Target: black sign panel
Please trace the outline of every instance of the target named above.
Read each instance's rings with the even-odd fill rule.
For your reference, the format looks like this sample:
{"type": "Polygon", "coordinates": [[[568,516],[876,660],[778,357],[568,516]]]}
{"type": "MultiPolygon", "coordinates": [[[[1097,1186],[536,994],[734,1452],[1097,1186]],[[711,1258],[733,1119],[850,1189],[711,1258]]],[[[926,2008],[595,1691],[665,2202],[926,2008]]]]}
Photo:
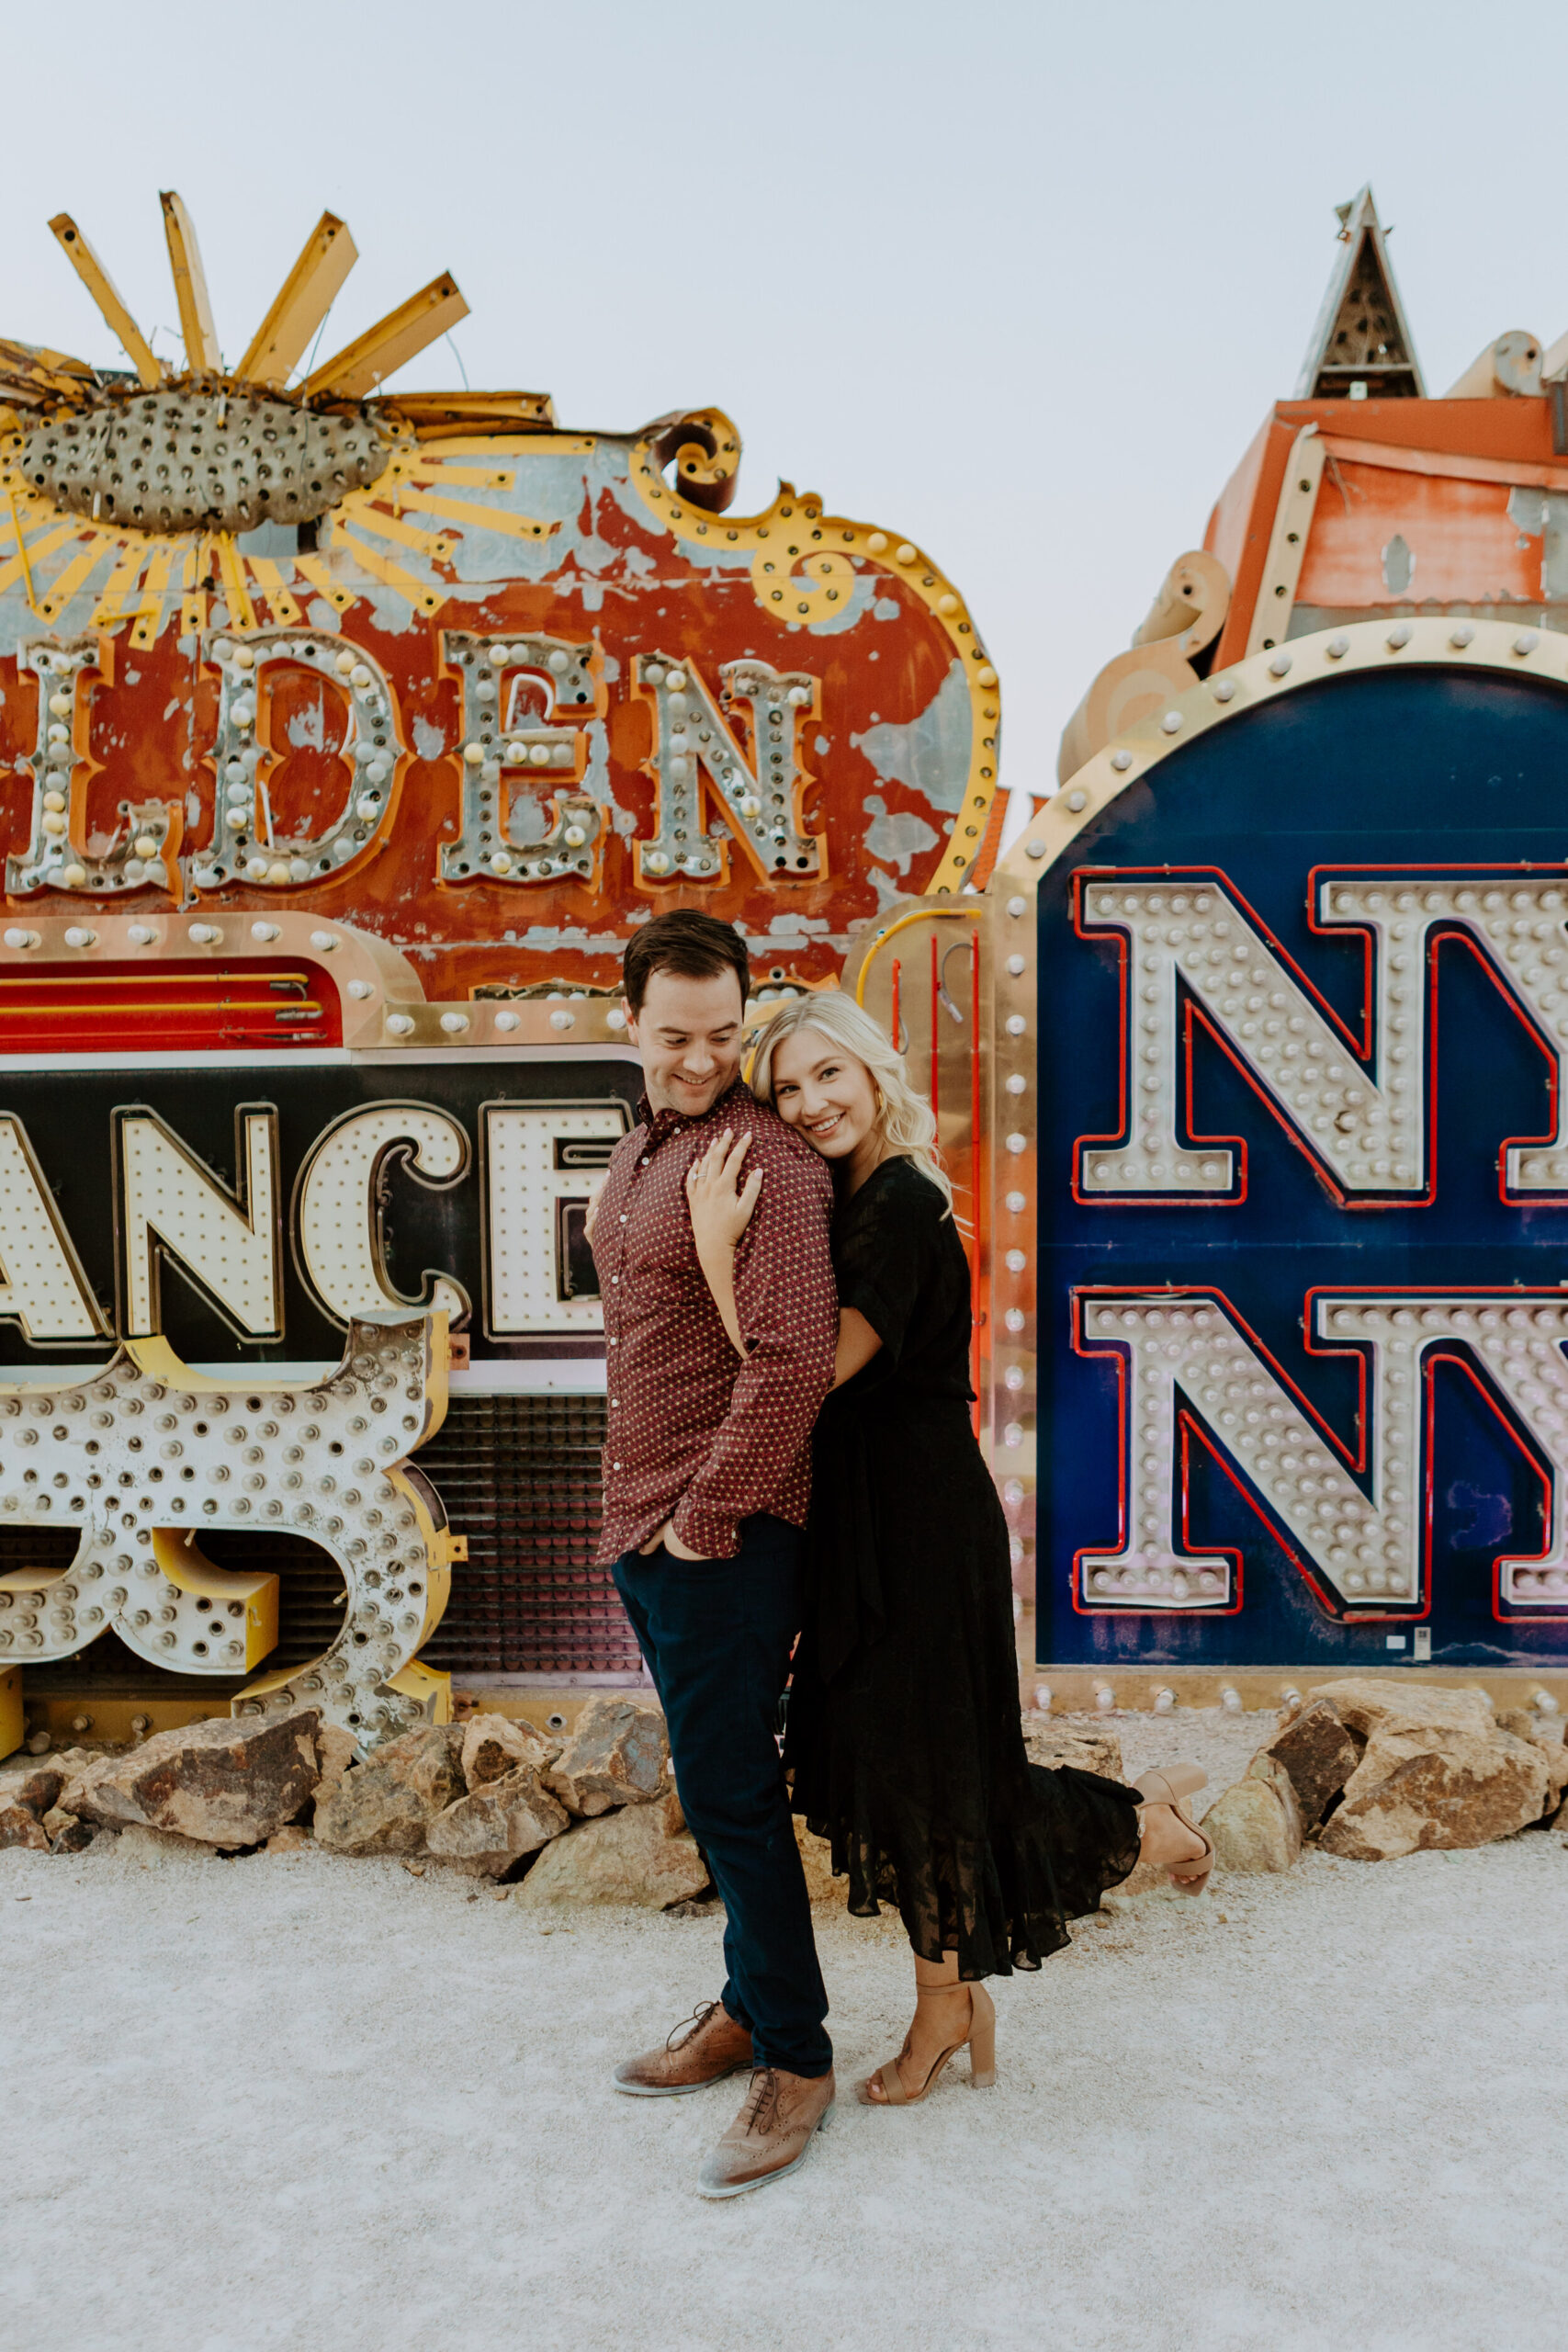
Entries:
{"type": "MultiPolygon", "coordinates": [[[[140,1242],[158,1258],[152,1314],[170,1343],[186,1361],[266,1364],[336,1359],[345,1318],[330,1311],[331,1283],[319,1276],[336,1250],[373,1263],[392,1293],[430,1300],[434,1274],[452,1278],[472,1304],[468,1322],[474,1361],[600,1353],[595,1277],[582,1231],[587,1205],[617,1136],[632,1125],[642,1080],[636,1061],[618,1053],[594,1057],[398,1058],[395,1064],[337,1062],[8,1072],[0,1087],[0,1119],[19,1128],[64,1240],[101,1312],[107,1336],[100,1342],[29,1340],[17,1318],[0,1324],[0,1363],[18,1368],[107,1357],[129,1324],[127,1261],[140,1242]],[[221,1187],[235,1209],[247,1205],[246,1143],[236,1113],[273,1114],[266,1198],[276,1229],[276,1339],[245,1337],[244,1319],[183,1257],[179,1233],[127,1233],[126,1114],[147,1113],[190,1160],[196,1188],[221,1187]],[[324,1140],[358,1116],[400,1104],[438,1114],[457,1170],[422,1180],[412,1142],[398,1140],[396,1116],[362,1122],[379,1147],[342,1173],[326,1204],[308,1182],[324,1140]]],[[[0,1201],[0,1262],[14,1281],[18,1227],[8,1248],[9,1197],[0,1201]]],[[[214,1191],[216,1218],[231,1213],[214,1191]]]]}

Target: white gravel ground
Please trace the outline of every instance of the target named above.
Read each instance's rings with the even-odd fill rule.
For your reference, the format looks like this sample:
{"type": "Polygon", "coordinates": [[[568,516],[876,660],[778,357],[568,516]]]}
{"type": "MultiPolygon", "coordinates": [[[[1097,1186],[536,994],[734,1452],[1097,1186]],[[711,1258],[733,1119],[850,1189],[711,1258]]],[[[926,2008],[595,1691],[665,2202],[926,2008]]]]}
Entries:
{"type": "MultiPolygon", "coordinates": [[[[1232,1880],[1199,1902],[1156,1896],[1094,1924],[1042,1974],[999,1984],[998,2088],[975,2094],[955,2066],[928,2105],[894,2115],[855,2104],[852,2080],[896,2049],[907,2017],[908,1964],[896,1925],[818,1914],[839,2049],[840,2106],[803,2171],[762,2194],[714,2207],[693,2195],[694,2167],[736,2106],[736,2084],[675,2101],[628,2101],[609,2092],[608,2069],[718,1988],[719,1921],[579,1911],[553,1929],[454,1877],[307,1854],[220,1861],[133,1835],[73,1860],[0,1853],[7,2157],[0,2224],[5,2340],[38,2352],[388,2352],[468,2345],[695,2352],[1038,2346],[1051,2352],[1480,2352],[1547,2336],[1562,2292],[1568,1858],[1557,1835],[1539,1832],[1479,1852],[1359,1867],[1313,1855],[1285,1880],[1232,1880]]],[[[1197,1753],[1221,1788],[1265,1733],[1269,1719],[1118,1718],[1130,1766],[1197,1753]]]]}

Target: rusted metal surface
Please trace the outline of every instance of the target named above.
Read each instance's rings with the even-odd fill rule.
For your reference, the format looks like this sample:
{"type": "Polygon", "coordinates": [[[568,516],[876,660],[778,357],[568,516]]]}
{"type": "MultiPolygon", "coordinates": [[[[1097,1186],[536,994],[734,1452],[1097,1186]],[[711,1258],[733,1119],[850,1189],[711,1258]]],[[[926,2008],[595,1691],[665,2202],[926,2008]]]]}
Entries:
{"type": "Polygon", "coordinates": [[[1568,629],[1568,466],[1553,429],[1553,379],[1568,364],[1568,340],[1546,349],[1537,335],[1515,329],[1495,339],[1442,398],[1427,397],[1369,191],[1341,215],[1346,242],[1303,373],[1303,397],[1276,404],[1213,509],[1204,544],[1233,581],[1231,605],[1212,665],[1216,669],[1328,627],[1372,617],[1445,614],[1460,620],[1506,618],[1553,629],[1568,629]]]}
{"type": "MultiPolygon", "coordinates": [[[[432,998],[541,980],[607,986],[632,923],[662,904],[699,904],[748,927],[766,972],[817,984],[835,975],[854,935],[897,896],[957,890],[995,852],[1000,715],[996,675],[963,597],[918,547],[784,486],[761,514],[734,516],[740,435],[719,410],[680,412],[626,435],[562,431],[536,394],[365,395],[421,322],[460,296],[444,278],[288,393],[275,380],[328,273],[345,267],[342,226],[327,215],[244,361],[272,390],[201,372],[169,381],[98,380],[78,362],[10,344],[0,354],[0,811],[11,897],[262,911],[280,893],[325,920],[355,923],[416,958],[432,998]],[[356,701],[361,673],[385,723],[377,736],[356,701]]],[[[73,222],[56,229],[134,356],[140,333],[73,222]]]]}
{"type": "Polygon", "coordinates": [[[236,388],[220,402],[197,384],[181,389],[109,391],[89,407],[69,409],[29,431],[20,449],[19,474],[29,489],[45,491],[62,509],[96,519],[156,531],[205,529],[247,532],[267,523],[296,526],[314,521],[346,491],[375,481],[391,453],[367,418],[318,414],[274,397],[236,388]]]}

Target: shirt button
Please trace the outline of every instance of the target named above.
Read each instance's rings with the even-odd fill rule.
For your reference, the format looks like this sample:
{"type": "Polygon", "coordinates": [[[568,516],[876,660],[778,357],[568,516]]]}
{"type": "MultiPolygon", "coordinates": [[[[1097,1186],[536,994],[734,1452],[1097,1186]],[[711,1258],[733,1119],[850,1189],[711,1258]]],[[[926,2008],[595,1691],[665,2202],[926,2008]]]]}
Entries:
{"type": "Polygon", "coordinates": [[[618,1286],[619,1277],[615,1276],[612,1278],[612,1286],[618,1286]]]}
{"type": "Polygon", "coordinates": [[[615,1471],[620,1471],[622,1467],[621,1462],[617,1461],[613,1463],[612,1466],[615,1471]]]}
{"type": "Polygon", "coordinates": [[[613,1347],[618,1343],[616,1336],[610,1336],[608,1344],[613,1347]]]}
{"type": "Polygon", "coordinates": [[[628,1221],[626,1214],[622,1214],[619,1218],[619,1221],[624,1227],[628,1221]]]}

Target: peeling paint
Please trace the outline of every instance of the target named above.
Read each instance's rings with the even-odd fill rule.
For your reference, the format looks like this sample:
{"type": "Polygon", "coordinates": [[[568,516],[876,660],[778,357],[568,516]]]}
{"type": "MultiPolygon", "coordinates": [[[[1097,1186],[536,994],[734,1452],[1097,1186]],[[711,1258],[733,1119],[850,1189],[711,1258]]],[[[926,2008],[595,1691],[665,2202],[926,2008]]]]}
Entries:
{"type": "Polygon", "coordinates": [[[289,744],[296,749],[321,749],[325,742],[325,715],[323,703],[319,695],[308,707],[290,712],[285,729],[289,744]]]}
{"type": "Polygon", "coordinates": [[[589,750],[581,787],[593,800],[610,812],[614,831],[623,838],[629,838],[637,832],[637,820],[635,812],[626,809],[617,801],[611,777],[609,735],[607,727],[602,719],[593,719],[585,729],[589,750]]]}
{"type": "Polygon", "coordinates": [[[547,955],[568,949],[619,949],[625,944],[618,938],[592,933],[583,927],[536,924],[515,937],[515,943],[523,953],[547,955]]]}
{"type": "Polygon", "coordinates": [[[803,625],[794,621],[789,626],[792,634],[804,633],[814,639],[831,638],[844,634],[857,627],[874,608],[874,577],[868,573],[858,575],[849,600],[835,610],[803,625]]]}
{"type": "Polygon", "coordinates": [[[956,660],[951,663],[939,692],[922,712],[909,724],[880,723],[850,739],[884,782],[897,782],[922,795],[935,806],[955,811],[963,805],[973,735],[969,694],[962,666],[956,660]]]}
{"type": "Polygon", "coordinates": [[[591,533],[579,538],[573,551],[578,569],[582,571],[595,573],[616,563],[620,552],[608,542],[591,533]]]}
{"type": "Polygon", "coordinates": [[[1542,538],[1541,595],[1550,598],[1568,597],[1568,495],[1517,486],[1511,491],[1507,505],[1508,517],[1523,534],[1542,538]]]}
{"type": "Polygon", "coordinates": [[[547,837],[550,831],[552,820],[547,806],[538,790],[526,784],[516,787],[511,794],[504,838],[513,847],[531,848],[547,837]]]}
{"type": "Polygon", "coordinates": [[[873,820],[863,836],[868,854],[897,865],[900,876],[908,876],[913,856],[936,846],[939,835],[913,811],[889,812],[882,797],[869,794],[862,804],[873,820]]]}
{"type": "Polygon", "coordinates": [[[1416,570],[1416,558],[1403,534],[1395,533],[1382,550],[1382,569],[1384,584],[1393,595],[1402,598],[1409,592],[1416,570]]]}

